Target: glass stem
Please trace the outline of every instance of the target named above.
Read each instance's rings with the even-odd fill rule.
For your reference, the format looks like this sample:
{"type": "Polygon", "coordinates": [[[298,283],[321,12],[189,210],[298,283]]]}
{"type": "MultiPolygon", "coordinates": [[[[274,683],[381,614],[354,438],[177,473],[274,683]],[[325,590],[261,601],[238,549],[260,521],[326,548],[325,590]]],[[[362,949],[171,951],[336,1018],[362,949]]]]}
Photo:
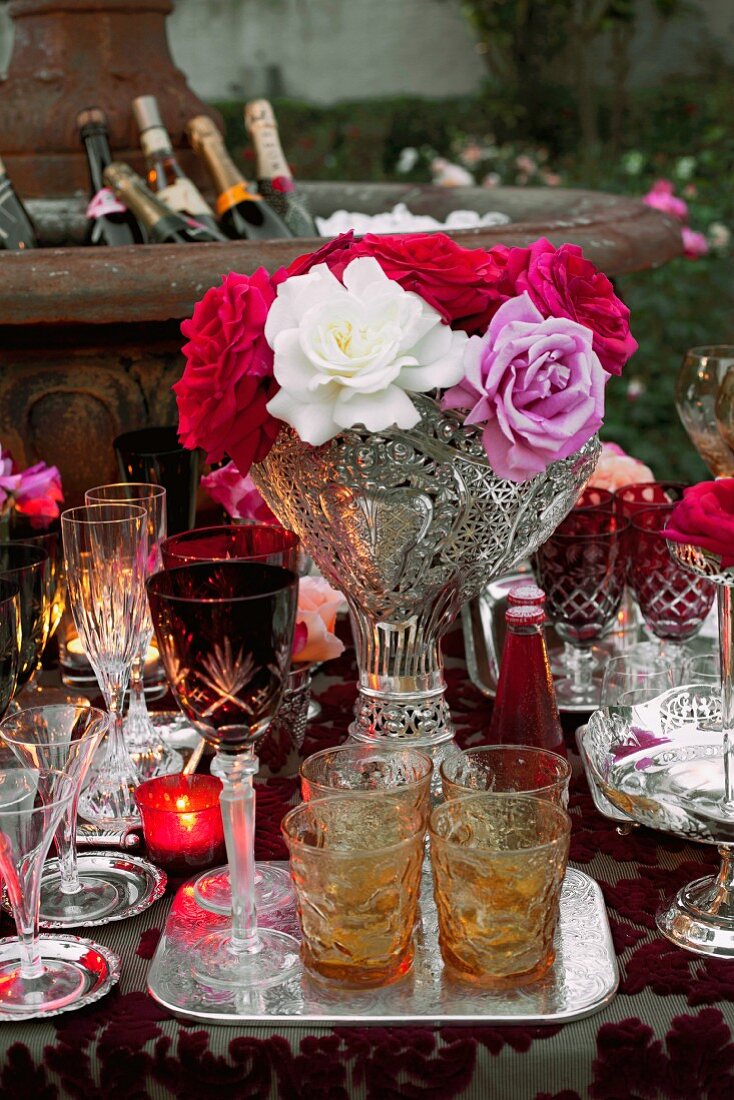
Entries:
{"type": "Polygon", "coordinates": [[[723,749],[724,755],[724,781],[725,787],[724,800],[727,807],[734,810],[734,649],[732,633],[734,626],[732,619],[732,589],[724,584],[718,586],[718,606],[721,676],[723,749]]]}
{"type": "Polygon", "coordinates": [[[260,950],[260,941],[257,930],[254,881],[255,797],[253,778],[258,768],[258,761],[251,749],[245,753],[234,755],[218,753],[210,770],[221,779],[223,784],[220,801],[230,874],[232,899],[232,925],[231,936],[233,948],[239,953],[253,954],[260,950]]]}
{"type": "MultiPolygon", "coordinates": [[[[39,898],[43,860],[36,851],[36,859],[31,859],[29,868],[14,867],[12,877],[7,877],[6,886],[18,933],[21,975],[24,979],[31,980],[39,978],[44,971],[39,942],[39,898]]],[[[44,856],[48,849],[48,842],[44,847],[44,856]]],[[[7,876],[7,869],[3,869],[7,876]]]]}
{"type": "Polygon", "coordinates": [[[151,748],[150,738],[145,736],[149,726],[149,718],[144,690],[143,671],[144,662],[142,654],[134,659],[131,669],[130,686],[130,695],[127,718],[127,748],[130,753],[143,752],[151,748]]]}
{"type": "Polygon", "coordinates": [[[82,887],[77,868],[76,824],[79,795],[78,790],[71,804],[63,816],[55,837],[59,862],[60,889],[63,894],[68,895],[79,893],[82,887]]]}
{"type": "Polygon", "coordinates": [[[593,671],[595,662],[591,650],[578,648],[569,642],[564,642],[564,661],[571,674],[571,686],[573,694],[586,696],[593,687],[593,671]]]}

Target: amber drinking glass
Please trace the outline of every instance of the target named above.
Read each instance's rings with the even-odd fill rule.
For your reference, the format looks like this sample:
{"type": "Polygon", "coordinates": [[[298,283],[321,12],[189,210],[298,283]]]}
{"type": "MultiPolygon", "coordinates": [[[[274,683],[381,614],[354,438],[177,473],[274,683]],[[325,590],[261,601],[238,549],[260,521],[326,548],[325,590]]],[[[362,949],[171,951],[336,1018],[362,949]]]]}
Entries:
{"type": "Polygon", "coordinates": [[[282,831],[289,850],[291,871],[295,885],[303,939],[300,956],[310,975],[345,987],[362,988],[391,984],[409,971],[414,957],[413,934],[419,897],[423,851],[424,823],[422,812],[390,799],[367,798],[359,794],[340,794],[306,803],[289,812],[282,821],[282,831]]]}
{"type": "Polygon", "coordinates": [[[426,827],[430,810],[430,791],[433,762],[429,756],[414,749],[386,749],[364,745],[347,745],[321,751],[305,759],[300,769],[302,798],[306,801],[347,793],[358,793],[396,800],[408,809],[420,811],[426,827]]]}
{"type": "Polygon", "coordinates": [[[529,746],[509,745],[478,747],[448,757],[443,761],[440,770],[443,795],[446,800],[461,798],[480,791],[523,794],[546,799],[564,808],[568,806],[568,789],[572,769],[567,760],[554,752],[529,746]]]}
{"type": "Polygon", "coordinates": [[[554,961],[554,935],[559,913],[560,894],[568,856],[571,818],[551,801],[524,795],[481,793],[445,802],[432,812],[429,827],[434,886],[439,925],[439,945],[446,970],[452,976],[479,985],[520,985],[540,977],[554,961]]]}

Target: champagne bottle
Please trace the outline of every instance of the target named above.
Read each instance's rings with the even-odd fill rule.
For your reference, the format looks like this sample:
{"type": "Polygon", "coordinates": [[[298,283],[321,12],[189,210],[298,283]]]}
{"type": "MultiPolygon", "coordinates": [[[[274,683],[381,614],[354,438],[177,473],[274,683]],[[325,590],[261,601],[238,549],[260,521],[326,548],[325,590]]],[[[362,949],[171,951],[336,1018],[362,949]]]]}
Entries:
{"type": "Polygon", "coordinates": [[[80,136],[87,155],[90,179],[91,201],[88,211],[89,225],[87,240],[89,244],[115,246],[130,245],[144,242],[146,238],[139,224],[131,212],[124,208],[104,184],[103,171],[112,161],[108,138],[107,120],[103,111],[97,107],[90,107],[80,112],[77,119],[80,136]]]}
{"type": "Polygon", "coordinates": [[[34,230],[29,217],[22,203],[17,195],[0,158],[0,250],[10,250],[19,251],[38,247],[34,230]]]}
{"type": "Polygon", "coordinates": [[[245,125],[256,151],[256,168],[258,191],[286,224],[295,236],[316,237],[318,233],[303,196],[296,188],[290,169],[283,152],[276,120],[271,105],[266,99],[248,101],[244,111],[245,125]]]}
{"type": "Polygon", "coordinates": [[[103,180],[134,215],[145,229],[152,243],[190,243],[214,240],[211,231],[194,220],[173,210],[148,188],[143,180],[128,165],[118,162],[113,162],[103,170],[103,180]]]}
{"type": "Polygon", "coordinates": [[[214,123],[206,116],[198,116],[188,122],[187,131],[192,146],[196,153],[202,157],[209,171],[218,194],[217,210],[222,228],[231,238],[268,239],[293,236],[290,230],[260,196],[251,192],[246,181],[229,156],[222,135],[214,123]]]}
{"type": "Polygon", "coordinates": [[[140,131],[141,144],[146,161],[148,187],[158,194],[163,202],[172,209],[193,218],[210,231],[212,240],[226,240],[217,223],[213,212],[193,182],[185,174],[179,164],[173,149],[169,135],[161,119],[155,96],[147,95],[134,99],[132,105],[133,113],[140,131]]]}

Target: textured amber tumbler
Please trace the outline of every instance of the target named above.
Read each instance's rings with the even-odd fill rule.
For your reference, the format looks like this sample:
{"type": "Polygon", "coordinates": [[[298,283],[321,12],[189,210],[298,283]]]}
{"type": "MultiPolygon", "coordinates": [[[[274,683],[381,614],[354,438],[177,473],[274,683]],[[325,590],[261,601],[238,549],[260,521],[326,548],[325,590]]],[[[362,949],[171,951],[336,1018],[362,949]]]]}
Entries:
{"type": "Polygon", "coordinates": [[[481,791],[522,794],[546,799],[565,809],[568,804],[568,788],[572,770],[568,761],[558,754],[548,750],[522,745],[482,746],[447,757],[440,767],[443,796],[447,800],[463,797],[481,791]]]}
{"type": "Polygon", "coordinates": [[[410,970],[414,952],[412,938],[418,903],[423,852],[424,821],[421,812],[396,802],[346,794],[304,803],[286,814],[281,827],[288,847],[303,937],[301,955],[304,965],[312,975],[346,987],[359,988],[388,985],[410,970]]]}
{"type": "Polygon", "coordinates": [[[350,793],[366,794],[382,799],[388,798],[401,802],[405,807],[418,809],[422,812],[426,829],[430,810],[430,791],[433,763],[428,755],[414,749],[384,748],[372,745],[349,744],[320,751],[304,760],[300,769],[302,797],[304,801],[350,793]]]}
{"type": "Polygon", "coordinates": [[[440,949],[446,970],[453,976],[481,985],[513,986],[536,980],[554,961],[553,939],[559,911],[560,893],[567,862],[571,820],[563,810],[547,800],[521,795],[482,793],[446,802],[432,812],[429,826],[435,899],[438,912],[440,949]]]}

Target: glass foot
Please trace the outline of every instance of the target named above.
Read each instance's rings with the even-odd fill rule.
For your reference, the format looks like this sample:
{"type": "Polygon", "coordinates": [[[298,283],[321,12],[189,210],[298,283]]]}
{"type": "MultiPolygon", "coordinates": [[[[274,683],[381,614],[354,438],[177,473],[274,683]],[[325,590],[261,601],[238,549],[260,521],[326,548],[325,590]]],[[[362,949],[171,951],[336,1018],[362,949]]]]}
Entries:
{"type": "Polygon", "coordinates": [[[120,890],[114,885],[94,876],[80,876],[81,889],[73,894],[63,893],[60,887],[61,878],[57,868],[44,875],[41,886],[39,921],[42,925],[50,921],[56,926],[80,926],[110,916],[119,905],[127,904],[127,893],[120,890]]]}
{"type": "MultiPolygon", "coordinates": [[[[290,874],[283,868],[264,862],[257,862],[255,866],[255,908],[257,913],[263,913],[270,910],[279,908],[293,900],[295,896],[290,874]]],[[[205,910],[224,915],[231,914],[231,891],[229,869],[225,866],[203,873],[194,882],[194,897],[198,905],[205,910]]]]}
{"type": "Polygon", "coordinates": [[[43,969],[39,979],[24,979],[20,973],[20,952],[18,939],[10,938],[0,939],[0,1021],[27,1020],[81,1008],[98,1000],[108,992],[120,978],[120,958],[106,947],[74,935],[42,936],[38,937],[43,969]]]}
{"type": "Polygon", "coordinates": [[[725,958],[734,958],[734,909],[730,892],[722,883],[722,875],[699,879],[683,887],[674,898],[664,904],[656,916],[657,926],[661,933],[678,946],[695,954],[725,958]]]}
{"type": "Polygon", "coordinates": [[[258,948],[256,952],[243,954],[235,948],[229,927],[204,937],[196,946],[193,962],[193,970],[196,981],[205,986],[264,988],[285,982],[300,969],[300,943],[287,933],[267,928],[257,930],[258,948]]]}
{"type": "Polygon", "coordinates": [[[42,879],[39,922],[42,927],[62,929],[78,926],[91,927],[125,919],[144,911],[165,892],[167,878],[164,872],[142,857],[119,853],[86,851],[78,855],[77,868],[82,887],[79,893],[71,895],[61,893],[58,859],[47,861],[42,879]]]}
{"type": "Polygon", "coordinates": [[[44,959],[41,972],[37,978],[23,978],[18,961],[8,960],[0,964],[0,1002],[4,1013],[24,1015],[31,1010],[39,1013],[56,1011],[71,1003],[84,989],[85,979],[80,970],[72,964],[58,959],[44,959]]]}

